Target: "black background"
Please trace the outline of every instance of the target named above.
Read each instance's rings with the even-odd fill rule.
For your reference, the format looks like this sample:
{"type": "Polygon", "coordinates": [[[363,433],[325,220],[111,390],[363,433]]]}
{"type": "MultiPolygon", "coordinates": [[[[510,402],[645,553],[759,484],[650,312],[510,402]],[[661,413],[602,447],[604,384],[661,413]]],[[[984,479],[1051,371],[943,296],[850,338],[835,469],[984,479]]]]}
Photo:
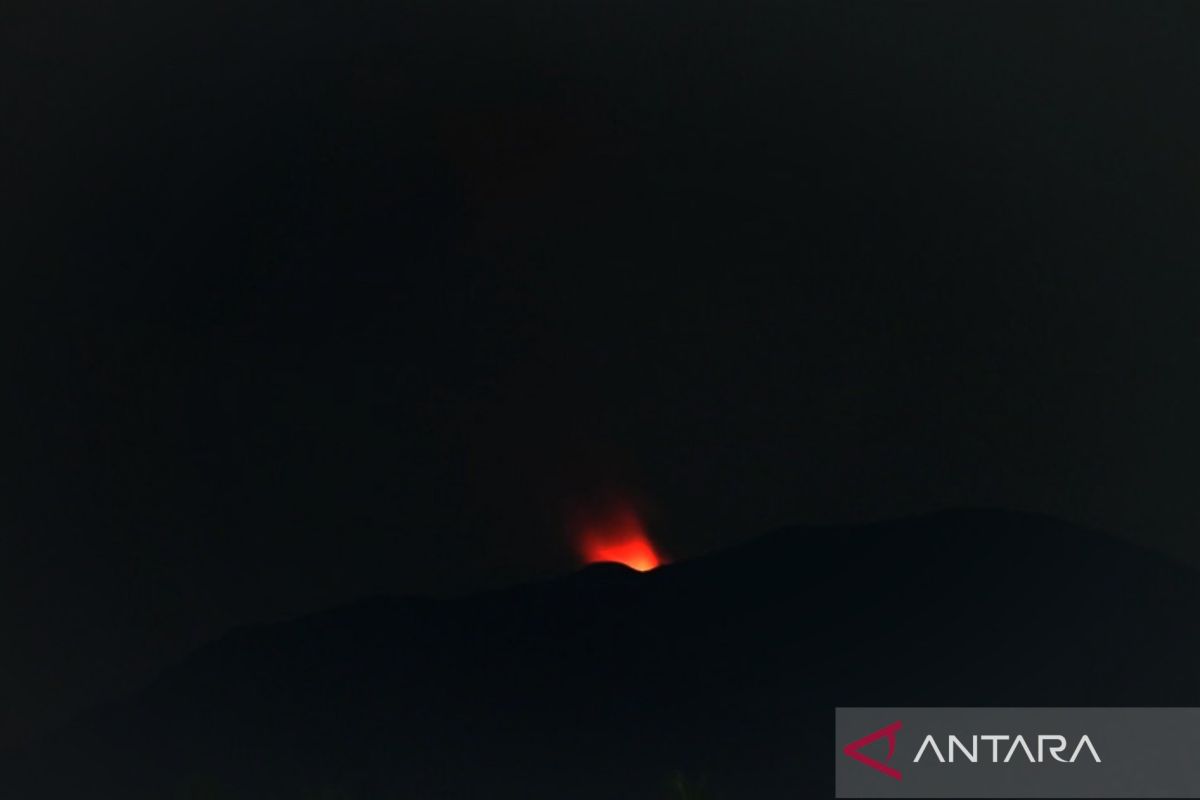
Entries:
{"type": "Polygon", "coordinates": [[[18,739],[111,692],[138,685],[158,666],[235,624],[292,615],[374,593],[457,592],[568,570],[579,561],[562,521],[566,508],[610,493],[635,498],[668,555],[697,555],[786,523],[863,520],[946,506],[983,505],[1039,510],[1107,529],[1200,564],[1197,383],[1200,228],[1199,15],[1190,4],[516,2],[284,4],[254,3],[10,3],[2,14],[0,154],[0,742],[18,739]]]}

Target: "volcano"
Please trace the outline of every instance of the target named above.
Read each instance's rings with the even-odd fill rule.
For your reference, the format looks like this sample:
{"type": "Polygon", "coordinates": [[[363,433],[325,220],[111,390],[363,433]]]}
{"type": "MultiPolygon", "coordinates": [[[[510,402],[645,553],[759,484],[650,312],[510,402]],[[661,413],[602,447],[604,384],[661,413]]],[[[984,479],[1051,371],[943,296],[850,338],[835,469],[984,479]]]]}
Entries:
{"type": "Polygon", "coordinates": [[[1200,584],[1194,571],[1118,539],[1045,517],[994,511],[954,511],[878,524],[781,530],[736,548],[642,572],[611,563],[592,565],[568,577],[453,599],[379,598],[282,624],[239,629],[177,664],[139,694],[96,711],[0,762],[0,796],[29,799],[129,798],[438,798],[442,800],[655,800],[696,795],[683,787],[703,784],[706,797],[743,799],[832,795],[833,714],[836,706],[1008,705],[1099,706],[1200,705],[1200,584]]]}
{"type": "Polygon", "coordinates": [[[578,514],[573,524],[577,531],[576,536],[580,543],[581,554],[587,563],[599,563],[610,562],[620,564],[640,572],[649,571],[662,565],[663,561],[651,541],[642,519],[633,506],[626,502],[616,502],[588,514],[578,514]]]}

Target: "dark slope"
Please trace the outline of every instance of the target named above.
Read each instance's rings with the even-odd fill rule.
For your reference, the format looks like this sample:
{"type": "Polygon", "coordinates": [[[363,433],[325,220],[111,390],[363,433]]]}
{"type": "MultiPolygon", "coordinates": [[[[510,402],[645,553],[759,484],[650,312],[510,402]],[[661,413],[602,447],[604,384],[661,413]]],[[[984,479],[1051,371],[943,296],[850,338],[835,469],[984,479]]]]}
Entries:
{"type": "Polygon", "coordinates": [[[282,625],[242,630],[194,655],[132,701],[101,712],[12,759],[0,781],[0,795],[28,798],[555,798],[657,798],[672,771],[705,776],[719,797],[745,799],[832,793],[829,759],[833,708],[838,705],[1200,705],[1200,650],[1196,642],[1200,589],[1193,572],[1131,545],[1041,517],[993,512],[950,512],[884,524],[780,531],[743,547],[643,574],[604,564],[560,580],[455,600],[396,599],[367,602],[282,625]]]}

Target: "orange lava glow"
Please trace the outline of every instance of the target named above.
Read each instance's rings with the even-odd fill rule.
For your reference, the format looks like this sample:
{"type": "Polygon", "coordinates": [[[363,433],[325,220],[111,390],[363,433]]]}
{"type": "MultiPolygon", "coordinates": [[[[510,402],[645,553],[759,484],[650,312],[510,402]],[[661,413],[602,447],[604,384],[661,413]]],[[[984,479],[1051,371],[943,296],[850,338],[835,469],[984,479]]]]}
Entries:
{"type": "Polygon", "coordinates": [[[586,563],[615,562],[643,572],[652,570],[664,562],[655,550],[642,521],[634,509],[624,504],[619,504],[581,518],[576,525],[580,551],[586,563]]]}

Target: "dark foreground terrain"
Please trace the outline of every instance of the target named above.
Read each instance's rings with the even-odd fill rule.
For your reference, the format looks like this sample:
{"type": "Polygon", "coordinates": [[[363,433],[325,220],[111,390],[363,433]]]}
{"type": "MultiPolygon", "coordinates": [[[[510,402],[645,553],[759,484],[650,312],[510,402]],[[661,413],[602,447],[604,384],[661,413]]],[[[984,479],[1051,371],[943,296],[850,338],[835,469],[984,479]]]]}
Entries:
{"type": "Polygon", "coordinates": [[[0,761],[0,797],[76,800],[163,798],[367,798],[383,800],[636,800],[672,797],[672,775],[705,787],[705,796],[735,800],[832,795],[833,709],[839,705],[1200,705],[1200,586],[1193,571],[1121,541],[1037,516],[975,511],[945,513],[862,527],[786,529],[735,549],[641,574],[613,565],[596,565],[563,579],[459,599],[398,598],[369,601],[285,624],[242,629],[198,652],[143,691],[0,761]]]}

